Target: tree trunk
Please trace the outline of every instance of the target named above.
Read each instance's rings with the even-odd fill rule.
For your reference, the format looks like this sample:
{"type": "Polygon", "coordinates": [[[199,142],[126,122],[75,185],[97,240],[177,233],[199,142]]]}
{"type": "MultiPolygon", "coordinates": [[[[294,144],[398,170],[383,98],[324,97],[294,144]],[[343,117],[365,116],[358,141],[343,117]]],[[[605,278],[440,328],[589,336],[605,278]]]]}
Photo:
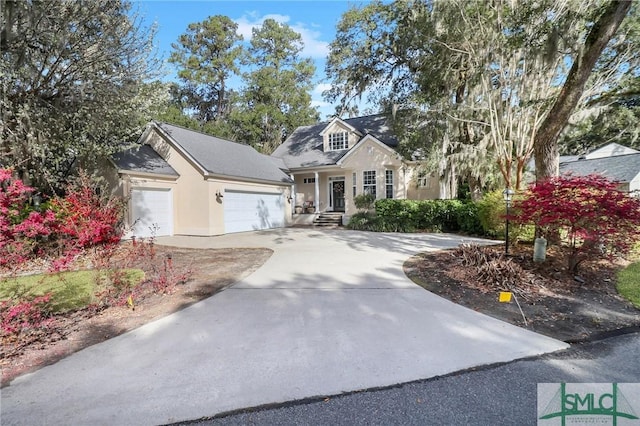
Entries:
{"type": "Polygon", "coordinates": [[[615,33],[631,7],[632,0],[624,1],[612,1],[594,24],[583,46],[574,62],[558,97],[549,113],[540,125],[534,141],[534,155],[536,167],[536,181],[559,175],[558,138],[583,94],[584,87],[601,53],[615,33]]]}

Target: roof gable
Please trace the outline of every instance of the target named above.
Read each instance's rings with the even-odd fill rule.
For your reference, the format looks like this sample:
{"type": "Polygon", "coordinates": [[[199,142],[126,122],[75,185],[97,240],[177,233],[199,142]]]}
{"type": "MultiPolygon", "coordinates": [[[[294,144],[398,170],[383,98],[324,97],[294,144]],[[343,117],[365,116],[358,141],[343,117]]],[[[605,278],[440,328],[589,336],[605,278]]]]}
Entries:
{"type": "Polygon", "coordinates": [[[169,176],[177,178],[179,175],[173,167],[164,159],[149,145],[140,145],[136,147],[113,155],[113,161],[120,172],[121,171],[157,175],[169,176]]]}
{"type": "Polygon", "coordinates": [[[324,136],[328,132],[337,127],[343,128],[360,136],[363,134],[357,129],[351,125],[340,118],[336,117],[332,121],[328,123],[320,133],[321,136],[324,136]]]}
{"type": "Polygon", "coordinates": [[[366,135],[353,147],[341,158],[337,162],[337,164],[342,164],[347,161],[353,156],[357,154],[368,142],[372,143],[380,149],[385,152],[393,158],[398,158],[399,154],[393,149],[379,141],[378,139],[370,135],[366,135]]]}
{"type": "Polygon", "coordinates": [[[153,122],[151,126],[156,131],[170,144],[198,168],[205,177],[221,176],[249,180],[265,181],[290,184],[291,180],[278,166],[271,158],[257,152],[253,147],[215,137],[166,123],[153,122]]]}
{"type": "Polygon", "coordinates": [[[640,153],[636,150],[616,143],[609,143],[585,155],[585,158],[589,159],[593,159],[605,157],[624,155],[631,154],[640,153]]]}
{"type": "MultiPolygon", "coordinates": [[[[335,165],[350,150],[323,151],[323,131],[333,123],[343,123],[357,130],[361,136],[371,135],[383,144],[392,149],[398,146],[398,141],[392,130],[389,117],[381,114],[340,120],[334,119],[328,122],[307,126],[298,127],[274,152],[272,156],[281,158],[290,169],[335,165]]],[[[355,143],[351,149],[359,144],[355,143]]]]}

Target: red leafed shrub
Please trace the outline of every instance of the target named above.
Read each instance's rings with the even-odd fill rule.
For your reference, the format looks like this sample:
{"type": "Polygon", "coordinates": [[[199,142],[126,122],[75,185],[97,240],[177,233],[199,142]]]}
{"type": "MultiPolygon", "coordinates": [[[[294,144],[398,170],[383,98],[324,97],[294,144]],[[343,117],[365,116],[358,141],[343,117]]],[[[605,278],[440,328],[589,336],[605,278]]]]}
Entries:
{"type": "Polygon", "coordinates": [[[636,242],[640,241],[640,199],[632,197],[618,189],[618,184],[599,175],[580,176],[564,175],[530,185],[524,198],[514,203],[514,210],[519,211],[519,215],[513,218],[515,222],[536,224],[544,233],[548,240],[558,235],[561,239],[561,245],[565,248],[569,272],[575,272],[580,264],[587,259],[627,254],[636,242]]]}
{"type": "Polygon", "coordinates": [[[21,263],[30,256],[30,251],[34,245],[32,236],[27,237],[23,234],[31,234],[38,233],[37,229],[46,221],[36,212],[29,213],[28,201],[34,189],[26,185],[21,180],[13,178],[11,169],[0,169],[0,265],[21,263]]]}
{"type": "Polygon", "coordinates": [[[123,233],[124,201],[101,190],[85,173],[80,173],[78,179],[66,187],[66,197],[55,197],[47,202],[43,211],[34,211],[29,202],[33,189],[25,185],[21,180],[13,178],[10,169],[0,169],[0,266],[18,265],[29,259],[40,256],[52,259],[53,270],[64,270],[79,252],[94,246],[106,247],[113,246],[119,242],[123,233]]]}
{"type": "Polygon", "coordinates": [[[100,245],[112,245],[119,242],[123,233],[123,221],[124,203],[121,199],[107,195],[97,187],[86,174],[81,173],[76,181],[68,186],[65,198],[55,197],[50,204],[60,222],[58,231],[59,237],[65,240],[67,249],[78,249],[100,245]]]}
{"type": "Polygon", "coordinates": [[[52,295],[48,294],[43,296],[37,297],[32,300],[23,300],[15,302],[8,300],[0,303],[0,335],[3,336],[19,334],[44,327],[52,321],[48,313],[48,304],[52,295]]]}

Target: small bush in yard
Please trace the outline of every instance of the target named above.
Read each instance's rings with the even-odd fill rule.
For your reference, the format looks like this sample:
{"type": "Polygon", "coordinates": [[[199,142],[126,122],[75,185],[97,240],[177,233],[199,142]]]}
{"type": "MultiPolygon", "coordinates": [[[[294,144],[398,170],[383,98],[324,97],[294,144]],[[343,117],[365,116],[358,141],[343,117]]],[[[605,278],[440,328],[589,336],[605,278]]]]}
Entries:
{"type": "Polygon", "coordinates": [[[52,242],[56,244],[61,254],[60,258],[55,266],[57,270],[64,269],[66,265],[73,257],[84,249],[95,246],[112,247],[120,241],[124,231],[124,201],[118,197],[110,196],[106,190],[98,186],[84,173],[80,173],[77,179],[67,187],[66,196],[53,198],[50,203],[51,207],[59,221],[55,236],[52,242]]]}
{"type": "Polygon", "coordinates": [[[353,215],[350,219],[349,223],[347,224],[347,228],[353,230],[370,231],[374,231],[378,232],[382,231],[382,227],[380,219],[376,215],[372,213],[366,212],[360,212],[353,215]]]}
{"type": "Polygon", "coordinates": [[[459,228],[463,233],[474,235],[484,235],[484,231],[479,218],[479,208],[477,203],[473,202],[464,202],[457,208],[456,217],[459,228]]]}
{"type": "Polygon", "coordinates": [[[354,197],[354,203],[357,209],[367,211],[372,209],[376,200],[375,196],[373,194],[365,193],[366,194],[361,194],[354,197]]]}
{"type": "Polygon", "coordinates": [[[35,247],[35,237],[38,233],[49,234],[48,230],[37,225],[43,222],[36,211],[30,214],[28,202],[34,189],[17,179],[13,178],[11,169],[0,169],[0,266],[14,265],[22,263],[29,257],[33,255],[32,251],[35,247]]]}
{"type": "Polygon", "coordinates": [[[564,175],[532,184],[523,198],[515,202],[518,213],[513,220],[523,223],[534,223],[542,230],[547,239],[553,239],[557,236],[561,236],[560,246],[566,255],[568,271],[574,273],[582,262],[588,259],[597,259],[619,255],[623,256],[629,253],[633,247],[640,239],[640,199],[632,197],[618,189],[618,184],[599,175],[579,176],[564,175]]]}
{"type": "Polygon", "coordinates": [[[0,302],[0,330],[3,336],[14,335],[41,328],[51,323],[49,304],[51,297],[50,293],[43,296],[36,297],[30,300],[24,300],[16,301],[8,300],[0,302]]]}
{"type": "MultiPolygon", "coordinates": [[[[483,230],[482,234],[494,238],[504,238],[505,234],[506,218],[506,205],[504,200],[502,191],[494,191],[484,195],[482,199],[477,202],[478,219],[483,230]]],[[[519,241],[530,241],[534,239],[535,228],[529,224],[514,222],[510,224],[509,235],[511,242],[516,243],[519,241]]],[[[510,217],[518,216],[517,207],[517,200],[523,197],[521,193],[516,193],[514,197],[513,206],[510,210],[510,217]]]]}
{"type": "Polygon", "coordinates": [[[106,247],[115,245],[120,241],[123,231],[124,202],[119,198],[107,195],[107,191],[94,184],[86,174],[80,173],[79,178],[67,187],[66,197],[55,197],[47,203],[47,208],[41,212],[32,210],[29,201],[34,189],[25,185],[21,180],[13,178],[11,169],[0,169],[0,266],[15,266],[37,257],[55,258],[52,264],[54,270],[64,270],[74,258],[86,248],[99,246],[106,247]]]}

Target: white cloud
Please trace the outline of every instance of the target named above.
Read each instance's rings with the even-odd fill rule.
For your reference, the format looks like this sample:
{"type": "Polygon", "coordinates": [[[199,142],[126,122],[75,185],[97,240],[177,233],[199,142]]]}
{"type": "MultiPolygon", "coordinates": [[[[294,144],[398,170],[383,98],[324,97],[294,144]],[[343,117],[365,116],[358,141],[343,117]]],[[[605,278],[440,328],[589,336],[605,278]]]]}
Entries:
{"type": "Polygon", "coordinates": [[[311,106],[313,107],[317,107],[321,109],[328,108],[333,106],[332,104],[322,100],[314,99],[311,102],[311,106]]]}
{"type": "Polygon", "coordinates": [[[293,24],[290,23],[290,17],[286,15],[274,14],[268,14],[263,16],[259,16],[254,12],[244,15],[234,21],[238,24],[238,33],[242,35],[245,41],[249,41],[252,35],[252,29],[261,26],[266,19],[272,19],[279,23],[289,25],[293,30],[301,35],[304,44],[304,48],[302,52],[302,57],[324,58],[328,55],[329,49],[329,43],[324,41],[320,40],[320,32],[312,29],[306,24],[300,22],[293,24]]]}
{"type": "Polygon", "coordinates": [[[328,90],[331,88],[331,84],[324,83],[320,83],[315,86],[312,92],[313,95],[319,95],[321,96],[323,92],[328,90]]]}

